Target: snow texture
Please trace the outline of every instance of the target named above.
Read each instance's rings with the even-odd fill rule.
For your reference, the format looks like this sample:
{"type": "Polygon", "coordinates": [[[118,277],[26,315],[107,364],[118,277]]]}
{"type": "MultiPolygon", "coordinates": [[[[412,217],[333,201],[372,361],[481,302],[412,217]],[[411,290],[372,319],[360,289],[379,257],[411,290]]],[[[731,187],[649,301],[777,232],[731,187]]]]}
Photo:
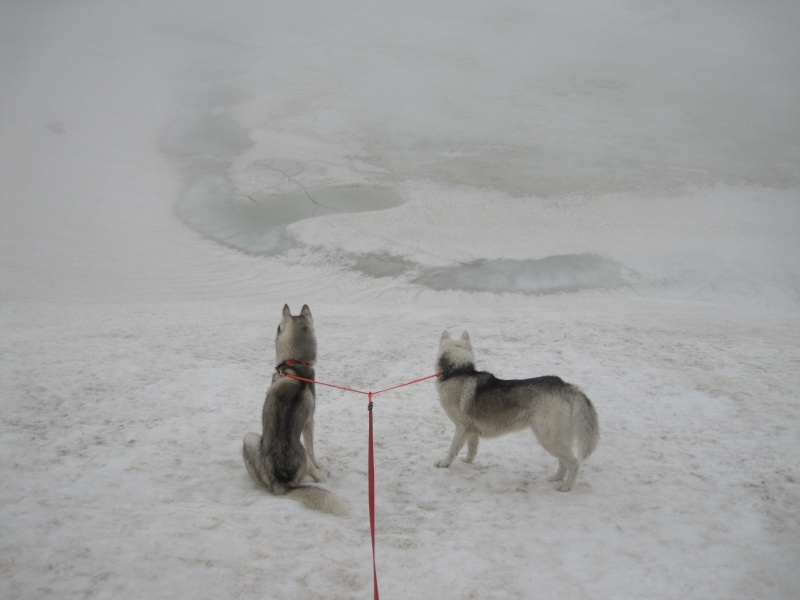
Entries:
{"type": "Polygon", "coordinates": [[[313,311],[319,344],[318,378],[365,391],[381,389],[432,374],[441,330],[470,331],[479,367],[504,378],[555,374],[582,387],[598,409],[602,439],[568,494],[547,481],[557,465],[528,432],[482,442],[475,464],[433,465],[447,451],[453,431],[430,380],[375,397],[377,570],[383,598],[792,599],[800,596],[800,123],[799,4],[781,0],[758,2],[523,2],[211,1],[39,3],[10,0],[0,4],[0,477],[0,598],[368,598],[373,592],[367,501],[367,418],[365,398],[339,390],[318,388],[315,453],[330,477],[324,485],[351,505],[347,518],[322,514],[256,488],[240,459],[243,434],[258,429],[264,394],[274,366],[273,335],[284,304],[313,311]]]}

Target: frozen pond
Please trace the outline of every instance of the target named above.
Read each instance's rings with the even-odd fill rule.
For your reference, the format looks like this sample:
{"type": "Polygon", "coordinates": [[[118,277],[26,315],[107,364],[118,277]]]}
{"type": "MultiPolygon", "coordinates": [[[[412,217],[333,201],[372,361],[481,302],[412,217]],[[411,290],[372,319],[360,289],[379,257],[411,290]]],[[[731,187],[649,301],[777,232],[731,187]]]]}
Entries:
{"type": "MultiPolygon", "coordinates": [[[[268,19],[247,17],[212,35],[179,28],[169,33],[170,43],[188,44],[187,59],[169,73],[179,85],[172,120],[161,135],[160,147],[182,171],[185,184],[176,211],[183,222],[214,241],[253,255],[278,255],[299,247],[317,264],[436,290],[550,293],[690,276],[714,290],[719,273],[741,268],[741,261],[759,262],[752,252],[740,258],[734,246],[707,245],[698,220],[685,211],[665,209],[665,198],[672,195],[678,205],[710,214],[707,225],[717,227],[719,219],[701,192],[696,206],[681,200],[689,190],[707,190],[732,218],[731,197],[715,188],[719,184],[790,189],[797,186],[797,76],[786,56],[796,56],[795,9],[775,3],[770,10],[738,5],[721,15],[714,4],[621,7],[495,9],[489,2],[466,5],[446,36],[434,24],[442,18],[437,9],[424,17],[317,6],[311,15],[301,8],[265,9],[268,19]],[[418,183],[439,185],[436,194],[407,195],[418,183]],[[600,196],[613,206],[607,212],[592,209],[600,196]],[[669,235],[655,231],[658,218],[672,225],[669,235]],[[442,198],[441,188],[457,189],[457,198],[442,198]],[[716,259],[726,262],[725,268],[704,272],[716,259]],[[614,201],[614,195],[628,194],[639,202],[614,201]],[[374,215],[343,219],[340,215],[370,211],[374,215]],[[466,198],[466,187],[479,190],[480,199],[466,198]],[[427,224],[433,214],[443,225],[427,224]]],[[[749,274],[737,286],[753,289],[749,274]]],[[[761,208],[748,217],[770,214],[761,208]]],[[[781,255],[763,261],[773,266],[781,255]]]]}
{"type": "MultiPolygon", "coordinates": [[[[202,234],[222,244],[250,254],[273,255],[283,253],[298,243],[289,237],[286,227],[300,221],[329,215],[378,211],[394,208],[404,203],[403,196],[392,187],[365,185],[337,185],[308,188],[287,176],[297,190],[289,192],[262,191],[246,194],[237,191],[227,172],[234,160],[253,146],[249,132],[233,119],[215,113],[213,109],[242,102],[247,96],[237,88],[218,86],[194,91],[183,96],[183,104],[196,110],[170,123],[161,140],[161,151],[187,161],[188,182],[176,212],[186,224],[202,234]]],[[[599,287],[613,287],[625,283],[624,268],[614,260],[595,254],[566,254],[524,259],[479,259],[459,265],[437,268],[423,268],[410,261],[386,254],[344,254],[345,261],[355,270],[371,277],[400,277],[436,290],[452,290],[537,293],[553,293],[599,287]]]]}
{"type": "MultiPolygon", "coordinates": [[[[389,186],[343,185],[308,188],[294,181],[297,191],[276,193],[264,191],[244,195],[238,192],[225,172],[235,157],[251,148],[253,143],[247,130],[232,119],[210,112],[215,107],[240,102],[245,97],[234,88],[219,87],[184,95],[184,104],[200,110],[172,122],[162,137],[161,150],[169,154],[188,160],[189,183],[177,208],[177,213],[186,224],[217,242],[250,254],[273,255],[283,253],[296,244],[287,234],[287,227],[299,221],[330,215],[387,210],[402,205],[405,199],[389,186]]],[[[480,259],[452,267],[422,268],[410,261],[389,255],[351,254],[345,257],[353,269],[371,277],[402,277],[435,290],[452,290],[537,293],[553,293],[599,287],[613,287],[625,283],[623,266],[613,260],[594,253],[556,255],[527,259],[480,259]]]]}
{"type": "MultiPolygon", "coordinates": [[[[235,193],[229,180],[223,176],[206,175],[188,188],[178,209],[180,217],[194,229],[218,242],[251,254],[272,255],[284,252],[296,244],[287,234],[286,227],[298,221],[335,214],[357,213],[390,209],[403,203],[402,196],[390,187],[354,185],[304,189],[288,193],[257,193],[246,196],[235,193]]],[[[614,287],[626,283],[624,267],[614,260],[595,254],[584,253],[546,256],[541,258],[478,260],[458,265],[439,268],[421,268],[410,261],[388,255],[350,255],[346,257],[353,269],[371,277],[405,277],[414,283],[438,290],[452,290],[537,293],[554,293],[600,287],[614,287]]]]}

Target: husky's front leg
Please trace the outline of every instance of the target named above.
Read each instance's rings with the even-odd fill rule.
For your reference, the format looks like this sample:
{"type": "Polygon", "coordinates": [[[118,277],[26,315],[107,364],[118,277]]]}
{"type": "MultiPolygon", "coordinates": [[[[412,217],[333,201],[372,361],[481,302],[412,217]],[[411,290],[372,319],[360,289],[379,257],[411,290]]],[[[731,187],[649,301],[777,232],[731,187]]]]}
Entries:
{"type": "Polygon", "coordinates": [[[319,470],[313,463],[311,458],[307,453],[306,457],[307,461],[306,468],[306,473],[316,482],[322,482],[326,480],[326,474],[319,470]]]}
{"type": "Polygon", "coordinates": [[[316,460],[314,453],[313,441],[314,423],[313,417],[307,420],[303,429],[302,434],[307,455],[309,460],[314,467],[319,468],[319,466],[316,460]]]}
{"type": "Polygon", "coordinates": [[[467,439],[467,429],[460,425],[456,425],[456,430],[447,457],[436,462],[435,466],[442,468],[448,467],[459,453],[467,439]]]}

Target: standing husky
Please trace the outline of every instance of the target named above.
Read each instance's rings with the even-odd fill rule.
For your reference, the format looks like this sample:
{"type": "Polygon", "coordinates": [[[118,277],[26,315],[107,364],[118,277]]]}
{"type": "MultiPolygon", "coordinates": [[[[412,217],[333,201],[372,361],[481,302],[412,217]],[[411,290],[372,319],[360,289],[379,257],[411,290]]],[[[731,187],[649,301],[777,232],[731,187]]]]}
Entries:
{"type": "Polygon", "coordinates": [[[345,505],[329,491],[315,486],[301,484],[306,474],[318,482],[323,480],[313,457],[313,416],[315,405],[314,384],[284,376],[288,375],[314,380],[313,364],[316,358],[316,342],[311,314],[307,306],[303,306],[300,316],[292,316],[287,304],[283,310],[283,317],[276,336],[276,352],[279,363],[267,393],[262,412],[262,435],[249,433],[244,437],[243,458],[249,474],[255,482],[263,485],[271,492],[278,495],[289,495],[310,508],[340,515],[348,513],[345,505]],[[301,434],[307,443],[305,448],[301,441],[301,434]]]}
{"type": "Polygon", "coordinates": [[[530,427],[542,446],[559,460],[558,470],[549,481],[562,481],[560,491],[570,491],[578,474],[579,463],[571,449],[576,440],[581,459],[586,459],[596,447],[600,435],[596,411],[589,399],[576,387],[553,375],[521,380],[502,380],[489,373],[475,370],[473,350],[468,333],[464,331],[460,340],[452,340],[445,329],[441,338],[436,368],[443,372],[436,384],[442,406],[456,428],[448,455],[434,464],[438,467],[448,467],[466,442],[469,447],[465,461],[471,464],[476,454],[480,437],[493,437],[530,427]]]}

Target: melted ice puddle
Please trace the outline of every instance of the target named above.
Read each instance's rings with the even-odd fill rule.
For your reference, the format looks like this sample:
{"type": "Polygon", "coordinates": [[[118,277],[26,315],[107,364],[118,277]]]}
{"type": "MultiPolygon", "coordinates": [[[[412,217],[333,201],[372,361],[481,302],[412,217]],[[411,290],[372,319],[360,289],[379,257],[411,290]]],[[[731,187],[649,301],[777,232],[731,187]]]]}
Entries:
{"type": "Polygon", "coordinates": [[[598,255],[586,254],[553,255],[538,259],[516,260],[483,260],[455,267],[429,270],[415,280],[434,289],[457,289],[471,291],[510,291],[542,294],[575,291],[590,288],[619,286],[626,283],[625,269],[614,260],[598,255]]]}
{"type": "Polygon", "coordinates": [[[210,176],[202,179],[187,189],[178,210],[180,217],[193,228],[224,244],[249,253],[260,254],[279,254],[291,246],[285,231],[287,226],[300,220],[329,214],[362,212],[388,209],[402,204],[404,199],[391,188],[355,185],[326,187],[279,194],[259,193],[246,196],[235,194],[229,181],[221,176],[210,176]]]}

